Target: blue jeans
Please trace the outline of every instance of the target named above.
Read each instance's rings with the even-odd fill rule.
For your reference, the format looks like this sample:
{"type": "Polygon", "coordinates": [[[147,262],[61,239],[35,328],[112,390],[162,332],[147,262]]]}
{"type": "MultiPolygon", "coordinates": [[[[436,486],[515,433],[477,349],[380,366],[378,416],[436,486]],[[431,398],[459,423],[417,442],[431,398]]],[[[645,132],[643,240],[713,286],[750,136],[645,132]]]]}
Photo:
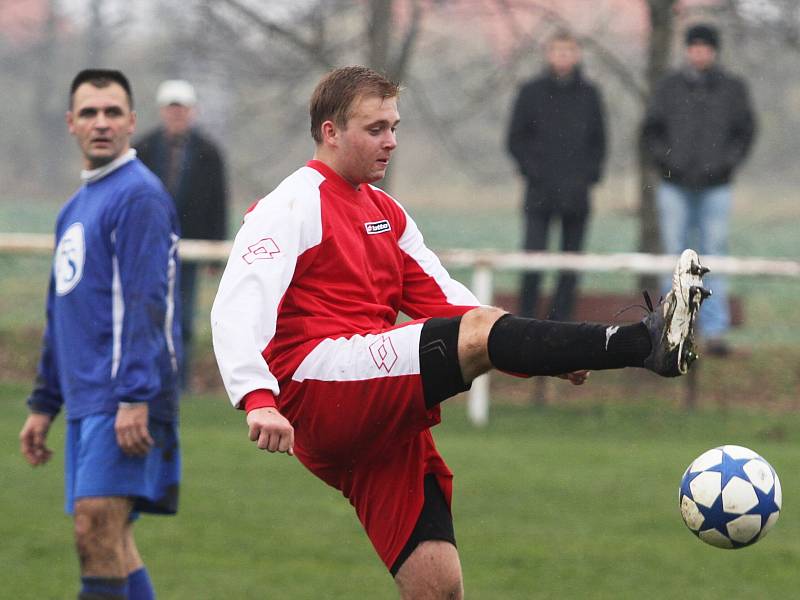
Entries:
{"type": "MultiPolygon", "coordinates": [[[[703,188],[689,188],[662,181],[657,191],[656,199],[659,215],[662,247],[665,253],[678,255],[686,248],[695,248],[700,255],[726,255],[728,251],[729,224],[732,199],[731,185],[727,184],[703,188]]],[[[730,326],[730,315],[726,277],[709,275],[703,284],[714,292],[703,304],[698,323],[701,334],[708,338],[719,338],[727,332],[730,326]]],[[[671,285],[671,277],[664,280],[664,289],[668,290],[671,285]]]]}

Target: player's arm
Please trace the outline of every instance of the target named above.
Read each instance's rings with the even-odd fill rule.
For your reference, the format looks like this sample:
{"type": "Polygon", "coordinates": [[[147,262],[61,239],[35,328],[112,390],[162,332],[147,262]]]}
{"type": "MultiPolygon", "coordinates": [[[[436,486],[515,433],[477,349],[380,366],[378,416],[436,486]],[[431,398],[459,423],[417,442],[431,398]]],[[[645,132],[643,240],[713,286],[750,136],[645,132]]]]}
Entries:
{"type": "Polygon", "coordinates": [[[119,293],[123,306],[118,359],[116,363],[114,393],[118,406],[115,427],[118,445],[129,455],[145,455],[154,444],[148,429],[149,403],[160,394],[165,344],[170,355],[171,364],[165,367],[177,372],[177,364],[169,319],[173,318],[178,236],[173,230],[172,220],[166,204],[147,192],[132,197],[122,206],[116,220],[113,238],[114,254],[120,289],[119,293]]]}
{"type": "Polygon", "coordinates": [[[27,401],[30,412],[19,435],[21,452],[27,461],[34,466],[44,464],[52,457],[52,452],[46,445],[46,437],[52,422],[60,411],[63,401],[57,373],[57,364],[54,350],[55,336],[52,321],[52,314],[54,298],[54,281],[52,273],[48,289],[46,314],[47,316],[41,351],[34,388],[27,401]]]}
{"type": "Polygon", "coordinates": [[[262,354],[275,335],[279,305],[295,274],[298,256],[321,241],[321,225],[318,202],[304,202],[295,198],[274,194],[260,201],[246,216],[243,224],[235,239],[211,312],[212,335],[215,354],[226,391],[233,406],[246,411],[250,438],[260,448],[272,451],[291,452],[293,445],[293,428],[277,409],[276,398],[280,392],[278,384],[262,354]]]}

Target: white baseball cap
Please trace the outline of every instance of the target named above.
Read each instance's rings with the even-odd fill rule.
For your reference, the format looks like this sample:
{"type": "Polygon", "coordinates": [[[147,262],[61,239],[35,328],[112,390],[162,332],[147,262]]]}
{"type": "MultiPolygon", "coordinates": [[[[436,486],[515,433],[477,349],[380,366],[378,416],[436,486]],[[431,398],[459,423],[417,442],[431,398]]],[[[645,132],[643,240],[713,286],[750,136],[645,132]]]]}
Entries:
{"type": "Polygon", "coordinates": [[[188,82],[184,80],[166,80],[159,85],[156,96],[156,100],[159,106],[167,106],[172,104],[176,104],[188,107],[195,106],[197,98],[194,87],[188,82]]]}

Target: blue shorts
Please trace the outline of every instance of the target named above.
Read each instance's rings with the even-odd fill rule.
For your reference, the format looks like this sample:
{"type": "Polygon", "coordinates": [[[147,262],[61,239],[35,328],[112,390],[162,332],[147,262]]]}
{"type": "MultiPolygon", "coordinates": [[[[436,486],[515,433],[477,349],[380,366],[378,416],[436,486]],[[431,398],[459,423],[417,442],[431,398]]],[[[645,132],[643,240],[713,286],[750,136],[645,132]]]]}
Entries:
{"type": "Polygon", "coordinates": [[[134,500],[133,513],[143,512],[165,514],[175,514],[177,510],[181,465],[177,423],[169,423],[150,419],[148,429],[155,443],[146,456],[138,457],[125,455],[117,444],[114,427],[116,415],[103,413],[67,421],[65,459],[65,512],[73,514],[75,500],[85,497],[130,497],[134,500]]]}

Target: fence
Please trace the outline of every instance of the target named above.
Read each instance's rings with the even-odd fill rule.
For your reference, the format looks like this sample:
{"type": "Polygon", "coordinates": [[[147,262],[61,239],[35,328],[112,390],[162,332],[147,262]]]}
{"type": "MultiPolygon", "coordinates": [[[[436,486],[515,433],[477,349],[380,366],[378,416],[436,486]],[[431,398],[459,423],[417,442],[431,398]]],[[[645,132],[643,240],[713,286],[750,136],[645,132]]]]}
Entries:
{"type": "MultiPolygon", "coordinates": [[[[498,271],[551,270],[571,270],[585,272],[617,272],[641,275],[656,275],[672,272],[676,258],[670,255],[654,255],[638,253],[626,253],[603,255],[563,253],[502,252],[483,250],[461,250],[453,249],[437,252],[441,260],[448,267],[472,268],[473,272],[471,289],[482,303],[491,305],[494,295],[493,274],[498,271]]],[[[766,276],[800,278],[800,261],[744,257],[703,256],[703,264],[717,274],[744,276],[766,276]]],[[[53,237],[48,235],[17,233],[0,233],[0,254],[47,254],[53,251],[53,237]]],[[[204,262],[209,261],[225,262],[230,251],[231,243],[199,240],[181,240],[180,251],[183,260],[204,262]]],[[[481,426],[488,424],[490,396],[489,391],[489,374],[480,377],[473,382],[467,403],[469,419],[476,425],[481,426]]]]}

